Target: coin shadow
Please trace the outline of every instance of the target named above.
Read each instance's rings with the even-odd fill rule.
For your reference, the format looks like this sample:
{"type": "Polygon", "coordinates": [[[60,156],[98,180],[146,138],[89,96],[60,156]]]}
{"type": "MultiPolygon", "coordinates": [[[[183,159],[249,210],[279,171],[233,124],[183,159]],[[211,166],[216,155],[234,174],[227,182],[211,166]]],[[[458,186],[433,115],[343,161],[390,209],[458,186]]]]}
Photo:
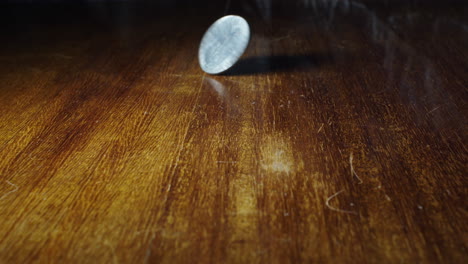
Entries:
{"type": "Polygon", "coordinates": [[[228,76],[253,75],[272,73],[296,71],[303,71],[318,67],[324,64],[330,63],[333,59],[330,55],[320,54],[307,54],[303,55],[282,55],[260,56],[249,57],[242,59],[235,64],[232,68],[225,72],[219,75],[228,76]]]}

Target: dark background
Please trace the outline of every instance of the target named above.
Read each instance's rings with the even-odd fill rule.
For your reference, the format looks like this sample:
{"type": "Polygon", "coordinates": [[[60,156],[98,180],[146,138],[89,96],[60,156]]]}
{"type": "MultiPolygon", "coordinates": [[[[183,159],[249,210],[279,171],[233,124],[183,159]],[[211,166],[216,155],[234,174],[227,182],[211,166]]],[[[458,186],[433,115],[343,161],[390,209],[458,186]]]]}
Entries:
{"type": "Polygon", "coordinates": [[[226,14],[235,14],[244,16],[250,19],[258,19],[270,22],[277,18],[285,18],[294,19],[310,14],[316,16],[329,16],[333,11],[346,9],[347,12],[362,8],[378,13],[382,17],[387,17],[393,14],[416,12],[423,10],[428,10],[436,15],[440,13],[448,14],[447,10],[456,10],[451,18],[463,24],[467,13],[467,1],[458,0],[367,0],[233,0],[143,0],[8,0],[0,2],[0,26],[4,32],[12,34],[18,31],[25,30],[24,25],[33,26],[47,25],[92,24],[96,26],[106,26],[138,25],[138,23],[147,23],[166,17],[179,17],[183,19],[189,16],[193,19],[206,19],[210,21],[226,14]]]}

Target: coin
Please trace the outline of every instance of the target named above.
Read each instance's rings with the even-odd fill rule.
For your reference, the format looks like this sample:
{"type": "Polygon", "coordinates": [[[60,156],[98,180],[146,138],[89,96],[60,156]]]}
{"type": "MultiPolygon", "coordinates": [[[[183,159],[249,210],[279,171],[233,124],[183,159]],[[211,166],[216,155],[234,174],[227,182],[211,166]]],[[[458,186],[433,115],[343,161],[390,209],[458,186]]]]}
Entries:
{"type": "Polygon", "coordinates": [[[240,58],[246,49],[250,40],[250,29],[246,20],[239,16],[229,15],[221,18],[214,22],[208,29],[204,35],[201,42],[198,55],[200,67],[207,73],[212,74],[218,74],[224,72],[233,66],[240,58]]]}

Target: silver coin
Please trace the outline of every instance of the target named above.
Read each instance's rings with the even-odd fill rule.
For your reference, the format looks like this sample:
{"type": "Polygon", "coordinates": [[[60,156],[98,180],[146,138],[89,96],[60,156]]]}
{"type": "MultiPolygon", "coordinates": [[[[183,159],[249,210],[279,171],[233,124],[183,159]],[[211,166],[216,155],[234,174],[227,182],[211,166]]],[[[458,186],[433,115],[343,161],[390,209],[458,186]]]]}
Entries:
{"type": "Polygon", "coordinates": [[[201,42],[198,55],[200,65],[203,71],[210,74],[218,74],[224,72],[233,66],[237,62],[244,52],[247,47],[250,40],[250,29],[246,20],[240,16],[228,15],[219,19],[211,25],[204,35],[201,42]]]}

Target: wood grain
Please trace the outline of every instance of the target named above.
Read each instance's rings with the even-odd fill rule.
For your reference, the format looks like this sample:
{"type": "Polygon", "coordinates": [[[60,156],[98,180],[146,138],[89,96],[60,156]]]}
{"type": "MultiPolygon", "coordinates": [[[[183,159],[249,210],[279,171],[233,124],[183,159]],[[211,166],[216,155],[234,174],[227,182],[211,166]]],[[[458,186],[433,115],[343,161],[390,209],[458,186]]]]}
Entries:
{"type": "Polygon", "coordinates": [[[27,11],[25,6],[9,6],[2,21],[9,38],[0,44],[0,263],[437,263],[467,263],[467,135],[468,39],[465,6],[448,8],[425,6],[388,9],[345,0],[333,6],[330,1],[274,6],[273,10],[249,0],[226,6],[220,2],[203,11],[198,7],[172,9],[168,7],[124,4],[71,7],[58,5],[38,7],[45,12],[27,11]],[[226,10],[246,16],[252,27],[252,42],[242,61],[226,75],[208,76],[200,70],[197,60],[198,43],[205,29],[226,10]],[[11,21],[15,15],[27,17],[20,23],[11,21]]]}

